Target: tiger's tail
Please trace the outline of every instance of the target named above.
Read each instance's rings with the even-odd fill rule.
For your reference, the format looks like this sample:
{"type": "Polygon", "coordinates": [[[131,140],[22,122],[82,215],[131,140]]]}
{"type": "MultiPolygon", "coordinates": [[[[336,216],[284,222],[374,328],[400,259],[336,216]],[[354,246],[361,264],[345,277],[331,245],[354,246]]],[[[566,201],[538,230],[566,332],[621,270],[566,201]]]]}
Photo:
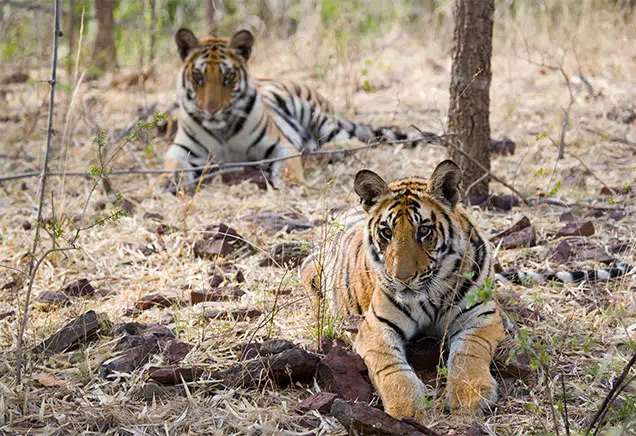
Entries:
{"type": "Polygon", "coordinates": [[[342,118],[337,118],[338,126],[340,130],[347,132],[350,137],[354,137],[363,142],[377,141],[378,142],[402,142],[413,145],[420,142],[428,143],[439,144],[440,140],[440,136],[431,132],[406,132],[398,127],[394,126],[387,126],[375,127],[371,125],[362,123],[358,123],[342,118]]]}
{"type": "Polygon", "coordinates": [[[536,283],[554,282],[561,283],[597,282],[619,278],[625,276],[633,270],[633,266],[623,261],[615,261],[613,265],[605,269],[599,269],[581,270],[550,272],[530,271],[516,271],[504,272],[495,274],[495,280],[506,283],[525,285],[530,285],[536,283]]]}

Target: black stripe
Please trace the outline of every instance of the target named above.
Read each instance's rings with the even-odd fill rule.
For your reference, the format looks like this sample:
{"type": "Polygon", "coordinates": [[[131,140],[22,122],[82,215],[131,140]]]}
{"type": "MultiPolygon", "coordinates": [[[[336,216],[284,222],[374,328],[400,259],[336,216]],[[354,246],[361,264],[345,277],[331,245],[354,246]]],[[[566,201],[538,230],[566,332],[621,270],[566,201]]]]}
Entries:
{"type": "Polygon", "coordinates": [[[194,151],[185,145],[184,144],[176,143],[171,144],[177,146],[181,148],[185,151],[192,156],[196,158],[201,158],[201,156],[195,153],[194,152],[194,151]]]}
{"type": "Polygon", "coordinates": [[[203,148],[207,150],[207,148],[203,146],[195,136],[184,127],[183,130],[187,137],[193,142],[203,148]]]}
{"type": "Polygon", "coordinates": [[[270,146],[269,146],[264,155],[264,159],[269,159],[272,155],[279,143],[279,141],[276,141],[275,143],[270,146]]]}
{"type": "Polygon", "coordinates": [[[289,109],[286,104],[285,100],[282,97],[275,93],[273,93],[277,105],[287,116],[292,117],[292,115],[289,109]]]}
{"type": "Polygon", "coordinates": [[[249,146],[246,151],[246,155],[248,155],[252,148],[260,144],[261,141],[265,135],[267,130],[267,126],[266,124],[258,135],[252,142],[249,146]]]}
{"type": "Polygon", "coordinates": [[[385,318],[378,315],[377,314],[372,304],[371,308],[374,315],[379,321],[385,324],[395,331],[402,340],[404,342],[408,341],[407,340],[406,334],[404,332],[400,327],[391,321],[385,318]]]}

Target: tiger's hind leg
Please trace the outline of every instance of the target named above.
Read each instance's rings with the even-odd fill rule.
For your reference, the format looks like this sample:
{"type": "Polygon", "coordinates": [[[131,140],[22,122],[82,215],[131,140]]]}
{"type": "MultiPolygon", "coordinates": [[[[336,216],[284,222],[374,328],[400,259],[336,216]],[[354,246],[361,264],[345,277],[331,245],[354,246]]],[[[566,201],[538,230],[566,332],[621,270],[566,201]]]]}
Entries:
{"type": "Polygon", "coordinates": [[[450,342],[450,354],[448,362],[448,375],[446,391],[446,402],[452,408],[459,408],[470,411],[491,411],[497,399],[497,384],[490,372],[490,366],[496,347],[503,337],[504,331],[499,309],[494,309],[494,313],[482,312],[487,318],[477,316],[473,323],[487,321],[480,326],[463,325],[459,326],[450,326],[451,337],[450,342]]]}

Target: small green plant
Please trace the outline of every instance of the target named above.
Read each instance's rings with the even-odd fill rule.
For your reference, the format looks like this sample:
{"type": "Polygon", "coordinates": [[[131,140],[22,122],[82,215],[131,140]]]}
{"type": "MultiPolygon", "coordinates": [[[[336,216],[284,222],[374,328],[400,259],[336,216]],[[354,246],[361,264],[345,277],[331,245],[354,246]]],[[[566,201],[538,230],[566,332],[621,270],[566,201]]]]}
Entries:
{"type": "Polygon", "coordinates": [[[480,303],[488,301],[492,299],[496,292],[494,285],[494,279],[491,277],[487,277],[482,285],[466,294],[466,308],[468,309],[480,303]]]}

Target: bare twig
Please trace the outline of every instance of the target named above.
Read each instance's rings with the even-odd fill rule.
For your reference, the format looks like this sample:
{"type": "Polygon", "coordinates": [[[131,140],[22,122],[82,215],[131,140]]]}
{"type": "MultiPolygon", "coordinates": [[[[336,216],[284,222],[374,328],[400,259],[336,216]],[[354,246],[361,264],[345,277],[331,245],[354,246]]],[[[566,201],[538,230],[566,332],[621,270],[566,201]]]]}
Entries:
{"type": "Polygon", "coordinates": [[[636,142],[631,141],[621,138],[609,135],[601,131],[586,127],[583,127],[583,130],[597,135],[609,141],[620,143],[631,146],[632,147],[636,147],[636,142]]]}
{"type": "MultiPolygon", "coordinates": [[[[299,153],[283,157],[243,162],[229,162],[176,170],[145,169],[116,170],[109,173],[108,177],[119,175],[142,174],[175,174],[186,172],[210,171],[219,169],[249,167],[258,166],[304,156],[319,155],[329,155],[353,152],[373,148],[380,145],[391,145],[422,141],[431,141],[444,138],[452,134],[448,134],[434,137],[430,135],[403,140],[376,142],[370,144],[348,148],[315,151],[306,153],[299,153]]],[[[0,177],[0,182],[29,178],[38,176],[39,172],[26,172],[0,177]]],[[[90,177],[89,173],[85,171],[50,171],[47,176],[69,176],[90,177]]]]}
{"type": "MultiPolygon", "coordinates": [[[[38,190],[38,206],[35,233],[30,255],[35,256],[40,238],[40,229],[42,225],[42,218],[49,158],[50,154],[53,132],[54,103],[57,72],[58,49],[60,30],[60,0],[55,0],[54,5],[54,31],[52,61],[50,85],[51,89],[50,91],[47,140],[42,168],[40,175],[38,190]]],[[[38,268],[45,256],[44,256],[35,264],[32,258],[29,262],[28,272],[30,277],[28,286],[25,297],[25,301],[19,333],[17,338],[16,357],[16,378],[18,383],[20,383],[23,367],[23,351],[22,349],[25,329],[27,323],[30,300],[35,276],[38,268]]]]}
{"type": "Polygon", "coordinates": [[[445,139],[443,136],[439,136],[444,146],[449,147],[458,152],[480,168],[490,178],[496,181],[507,188],[515,194],[525,205],[529,205],[529,204],[525,197],[517,190],[509,184],[502,179],[494,175],[489,171],[480,163],[461,149],[445,139]]]}
{"type": "Polygon", "coordinates": [[[585,434],[588,435],[598,421],[598,425],[593,434],[596,435],[602,426],[602,422],[605,415],[609,409],[614,399],[626,386],[623,382],[636,362],[636,352],[634,354],[623,370],[620,376],[614,383],[612,387],[606,396],[601,406],[594,416],[585,434]]]}
{"type": "Polygon", "coordinates": [[[561,384],[563,399],[563,404],[564,406],[563,411],[563,415],[564,425],[566,436],[570,436],[570,429],[568,413],[567,404],[567,395],[565,387],[565,375],[561,373],[561,384]]]}

